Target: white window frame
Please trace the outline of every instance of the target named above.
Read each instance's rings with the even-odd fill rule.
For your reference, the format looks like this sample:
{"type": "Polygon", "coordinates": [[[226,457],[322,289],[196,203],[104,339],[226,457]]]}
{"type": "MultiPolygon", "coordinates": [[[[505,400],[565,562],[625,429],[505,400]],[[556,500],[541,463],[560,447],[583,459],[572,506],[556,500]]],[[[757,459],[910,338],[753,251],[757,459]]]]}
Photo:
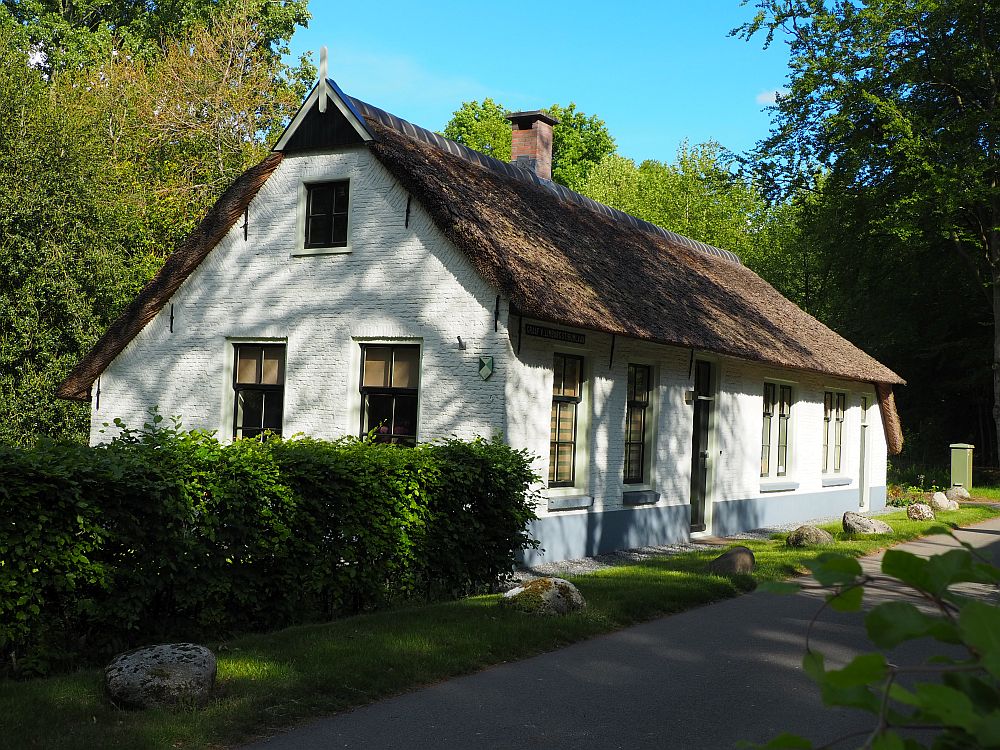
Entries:
{"type": "Polygon", "coordinates": [[[622,464],[622,479],[624,492],[648,491],[655,489],[654,475],[656,462],[655,454],[657,429],[659,422],[659,405],[660,399],[659,376],[659,369],[654,363],[640,358],[628,358],[625,371],[625,411],[622,434],[622,441],[624,449],[624,440],[627,434],[628,404],[627,392],[628,384],[628,365],[635,365],[649,367],[649,400],[646,409],[646,428],[644,436],[643,457],[643,472],[644,480],[639,483],[629,483],[625,481],[624,472],[624,450],[622,464]]]}
{"type": "Polygon", "coordinates": [[[349,361],[351,376],[347,379],[348,385],[347,402],[349,406],[347,435],[357,436],[359,431],[358,427],[362,422],[363,399],[361,392],[361,378],[362,350],[363,346],[381,345],[390,346],[410,345],[418,347],[417,420],[415,442],[419,444],[422,438],[425,374],[424,366],[425,350],[424,339],[420,337],[375,337],[355,336],[350,339],[349,361]]]}
{"type": "Polygon", "coordinates": [[[354,216],[355,197],[354,182],[349,176],[339,175],[325,175],[321,176],[312,176],[299,182],[296,206],[296,232],[295,243],[291,252],[291,256],[305,256],[350,254],[353,248],[354,216]],[[309,248],[305,247],[306,223],[306,215],[308,200],[308,190],[310,186],[336,182],[348,182],[348,213],[347,244],[342,247],[325,247],[309,248]]]}
{"type": "Polygon", "coordinates": [[[845,475],[848,455],[846,438],[848,434],[847,424],[850,407],[850,395],[846,390],[834,388],[825,388],[823,399],[823,443],[826,448],[821,464],[823,477],[840,476],[845,475]],[[840,399],[843,403],[843,417],[840,421],[841,431],[841,439],[840,443],[841,453],[840,468],[835,467],[836,449],[837,403],[840,399]],[[831,397],[831,416],[828,422],[826,418],[826,398],[828,393],[831,397]]]}
{"type": "Polygon", "coordinates": [[[235,360],[234,352],[236,344],[285,345],[284,391],[283,395],[284,403],[282,413],[282,434],[287,435],[289,392],[289,383],[292,379],[290,360],[290,350],[288,337],[260,336],[243,336],[239,337],[225,337],[222,354],[223,360],[223,370],[221,408],[218,430],[216,434],[221,442],[228,443],[233,442],[233,418],[235,406],[235,391],[233,387],[235,360]]]}
{"type": "Polygon", "coordinates": [[[573,486],[548,487],[549,460],[548,443],[546,445],[544,477],[546,491],[549,498],[555,498],[587,495],[590,487],[590,440],[592,397],[592,352],[571,346],[562,345],[545,351],[548,389],[550,409],[554,374],[553,367],[555,354],[563,354],[582,358],[581,375],[581,395],[577,411],[575,468],[573,486]]]}
{"type": "MultiPolygon", "coordinates": [[[[794,439],[796,432],[795,425],[798,384],[791,382],[767,377],[762,383],[760,407],[761,423],[758,433],[761,453],[763,449],[764,409],[767,386],[773,386],[775,393],[775,398],[769,433],[769,452],[768,469],[766,473],[761,472],[759,478],[762,485],[769,483],[792,484],[794,475],[796,453],[794,439]],[[786,421],[785,445],[786,449],[784,468],[782,473],[778,474],[778,452],[780,429],[781,390],[785,388],[789,389],[789,412],[786,421]]],[[[781,489],[795,489],[796,487],[781,487],[781,489]]],[[[764,460],[760,456],[759,469],[764,460]]]]}

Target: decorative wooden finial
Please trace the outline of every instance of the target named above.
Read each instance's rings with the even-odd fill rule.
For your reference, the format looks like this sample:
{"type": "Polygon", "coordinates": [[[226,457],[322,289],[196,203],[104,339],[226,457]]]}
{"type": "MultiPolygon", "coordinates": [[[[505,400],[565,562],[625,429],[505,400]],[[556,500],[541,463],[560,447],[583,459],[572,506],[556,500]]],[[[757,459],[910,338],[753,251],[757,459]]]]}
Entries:
{"type": "Polygon", "coordinates": [[[328,86],[327,82],[328,70],[328,52],[326,46],[322,46],[320,50],[319,87],[319,109],[320,113],[325,113],[327,104],[327,90],[328,86]]]}

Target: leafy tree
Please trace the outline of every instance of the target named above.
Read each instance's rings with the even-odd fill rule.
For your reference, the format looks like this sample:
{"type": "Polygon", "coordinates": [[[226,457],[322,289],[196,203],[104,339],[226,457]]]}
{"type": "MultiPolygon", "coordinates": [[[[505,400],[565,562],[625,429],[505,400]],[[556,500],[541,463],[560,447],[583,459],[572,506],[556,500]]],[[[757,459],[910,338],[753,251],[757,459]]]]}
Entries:
{"type": "MultiPolygon", "coordinates": [[[[606,156],[615,152],[615,143],[602,119],[577,111],[575,103],[564,106],[556,104],[543,110],[560,121],[553,129],[553,180],[574,190],[579,190],[590,170],[606,156]]],[[[511,153],[511,126],[506,117],[511,111],[487,97],[481,102],[471,101],[462,103],[442,132],[444,136],[502,161],[509,161],[511,153]]]]}
{"type": "Polygon", "coordinates": [[[489,97],[480,102],[474,101],[464,102],[460,108],[454,112],[452,118],[442,132],[443,136],[504,162],[511,161],[511,123],[505,118],[509,111],[489,97]]]}
{"type": "MultiPolygon", "coordinates": [[[[38,61],[47,72],[89,64],[100,58],[108,47],[120,47],[133,53],[151,56],[164,53],[170,44],[189,33],[192,29],[228,15],[247,15],[248,0],[172,0],[168,2],[142,2],[135,0],[0,0],[0,4],[26,32],[31,48],[41,55],[38,61]]],[[[310,18],[306,0],[288,0],[284,2],[252,0],[253,15],[259,34],[259,44],[278,56],[288,53],[287,43],[296,27],[305,25],[310,18]]]]}
{"type": "Polygon", "coordinates": [[[1000,5],[963,0],[890,0],[865,4],[851,0],[828,4],[794,0],[761,0],[754,18],[733,32],[748,40],[762,33],[766,46],[781,38],[789,47],[790,67],[787,93],[777,99],[772,134],[757,147],[755,161],[777,191],[814,187],[817,174],[823,174],[823,190],[851,223],[866,218],[865,235],[887,239],[892,250],[924,265],[923,295],[933,294],[939,269],[961,266],[986,294],[993,331],[993,363],[975,362],[982,378],[992,369],[994,433],[1000,437],[1000,339],[1000,159],[1000,81],[995,74],[1000,62],[1000,5]]]}
{"type": "Polygon", "coordinates": [[[89,63],[44,70],[29,62],[37,49],[37,30],[25,26],[0,5],[0,442],[26,443],[41,435],[86,438],[87,407],[55,400],[54,389],[161,263],[163,258],[235,177],[261,158],[303,96],[308,67],[288,68],[269,46],[268,25],[260,20],[260,0],[231,0],[226,13],[189,26],[155,55],[140,55],[96,39],[89,63]]]}

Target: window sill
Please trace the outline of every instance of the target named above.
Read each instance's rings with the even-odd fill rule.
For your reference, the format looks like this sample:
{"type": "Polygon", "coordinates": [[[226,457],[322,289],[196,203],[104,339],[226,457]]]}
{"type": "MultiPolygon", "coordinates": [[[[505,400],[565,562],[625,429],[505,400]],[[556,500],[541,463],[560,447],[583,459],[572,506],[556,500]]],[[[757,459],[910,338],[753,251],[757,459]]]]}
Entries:
{"type": "Polygon", "coordinates": [[[797,481],[785,480],[772,480],[768,481],[762,481],[758,490],[762,493],[780,492],[797,490],[801,484],[797,481]]]}
{"type": "Polygon", "coordinates": [[[292,257],[301,256],[329,255],[336,254],[348,254],[352,252],[350,247],[346,246],[344,247],[328,247],[306,248],[302,247],[292,250],[290,254],[292,257]]]}
{"type": "Polygon", "coordinates": [[[656,504],[659,500],[660,494],[652,490],[635,490],[623,492],[622,498],[624,506],[639,506],[656,504]]]}
{"type": "Polygon", "coordinates": [[[822,487],[844,486],[852,484],[854,480],[852,477],[837,475],[825,476],[822,479],[822,487]]]}
{"type": "Polygon", "coordinates": [[[595,499],[591,496],[578,495],[572,496],[549,497],[547,508],[550,511],[557,511],[581,509],[592,507],[595,499]]]}

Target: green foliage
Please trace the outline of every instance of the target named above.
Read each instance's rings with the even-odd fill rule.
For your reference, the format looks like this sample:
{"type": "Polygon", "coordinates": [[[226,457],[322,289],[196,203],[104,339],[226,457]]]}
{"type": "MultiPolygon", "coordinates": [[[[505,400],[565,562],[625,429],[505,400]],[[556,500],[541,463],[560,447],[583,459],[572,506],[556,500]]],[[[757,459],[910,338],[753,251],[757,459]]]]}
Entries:
{"type": "MultiPolygon", "coordinates": [[[[575,102],[565,106],[555,104],[543,110],[560,121],[553,129],[553,159],[552,168],[553,180],[578,192],[591,170],[605,157],[614,152],[615,143],[602,119],[577,111],[575,102]]],[[[466,102],[457,110],[442,132],[444,136],[502,161],[509,161],[511,157],[511,124],[505,117],[511,111],[487,97],[482,103],[474,101],[466,102]]]]}
{"type": "Polygon", "coordinates": [[[756,171],[776,194],[802,196],[804,241],[814,245],[822,262],[817,269],[829,304],[820,308],[825,322],[904,374],[909,384],[898,399],[912,461],[938,462],[947,443],[968,438],[995,457],[1000,413],[990,414],[1000,392],[1000,372],[993,367],[1000,345],[996,323],[1000,308],[1000,150],[996,141],[1000,130],[1000,80],[992,73],[1000,63],[1000,48],[993,42],[1000,29],[1000,6],[966,0],[814,3],[803,0],[760,0],[754,18],[733,32],[747,39],[763,35],[765,46],[778,39],[788,44],[790,63],[787,90],[773,109],[774,129],[752,155],[756,171]]]}
{"type": "MultiPolygon", "coordinates": [[[[820,586],[833,587],[826,604],[842,611],[860,611],[866,587],[885,588],[888,584],[917,601],[932,604],[932,611],[922,610],[909,601],[888,601],[876,605],[864,618],[868,636],[878,649],[888,650],[908,641],[925,638],[960,648],[960,653],[933,657],[923,664],[902,666],[888,661],[882,652],[863,653],[840,669],[828,669],[821,654],[808,646],[802,668],[819,685],[825,705],[858,708],[876,716],[875,725],[861,746],[865,748],[965,748],[981,750],[1000,747],[1000,617],[1000,605],[958,593],[951,587],[969,582],[994,586],[1000,585],[1000,569],[964,542],[962,548],[924,559],[900,550],[888,550],[883,557],[881,576],[865,575],[856,560],[836,554],[823,554],[809,565],[820,586]],[[935,734],[929,745],[900,735],[898,729],[919,726],[935,734]]],[[[808,740],[784,734],[760,748],[813,748],[808,740]]]]}
{"type": "Polygon", "coordinates": [[[446,442],[409,449],[348,439],[331,443],[311,439],[221,444],[208,434],[166,427],[157,416],[140,431],[126,429],[111,443],[93,447],[44,441],[29,449],[0,445],[0,650],[8,667],[20,674],[34,674],[163,638],[222,638],[234,632],[278,628],[293,623],[330,618],[418,596],[450,596],[486,589],[512,568],[516,552],[534,544],[524,530],[534,511],[529,457],[496,441],[446,442]]]}
{"type": "Polygon", "coordinates": [[[489,97],[480,102],[475,101],[463,102],[462,106],[454,112],[452,118],[442,131],[442,135],[477,151],[505,162],[511,160],[511,123],[505,118],[509,111],[489,97]]]}
{"type": "Polygon", "coordinates": [[[89,429],[87,407],[54,399],[57,386],[162,263],[163,259],[237,175],[263,157],[270,142],[300,102],[309,65],[293,68],[281,62],[280,49],[304,11],[304,3],[263,3],[256,0],[162,4],[82,3],[58,4],[39,0],[0,4],[0,442],[25,445],[42,436],[84,440],[89,429]],[[167,13],[178,13],[175,36],[160,38],[140,54],[128,47],[127,34],[167,13]],[[40,48],[53,55],[40,69],[37,58],[40,48]]]}

